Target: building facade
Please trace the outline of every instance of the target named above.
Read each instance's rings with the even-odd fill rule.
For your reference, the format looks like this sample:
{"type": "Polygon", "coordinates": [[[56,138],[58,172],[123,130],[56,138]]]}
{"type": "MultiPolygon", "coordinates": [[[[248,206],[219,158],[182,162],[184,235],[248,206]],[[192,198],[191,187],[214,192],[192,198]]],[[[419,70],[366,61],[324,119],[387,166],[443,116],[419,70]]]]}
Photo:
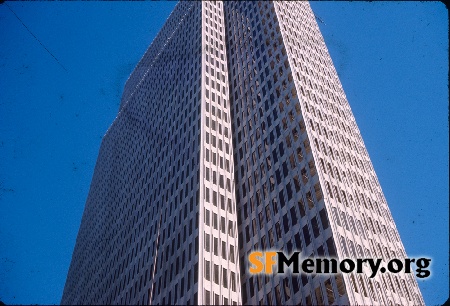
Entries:
{"type": "Polygon", "coordinates": [[[249,274],[248,254],[254,250],[282,250],[288,253],[297,250],[305,257],[372,258],[405,258],[405,252],[353,116],[308,2],[205,2],[179,2],[126,83],[118,115],[103,138],[62,299],[61,304],[283,304],[306,305],[331,304],[390,305],[425,304],[412,274],[380,274],[371,279],[363,274],[310,275],[289,273],[279,276],[249,274]]]}

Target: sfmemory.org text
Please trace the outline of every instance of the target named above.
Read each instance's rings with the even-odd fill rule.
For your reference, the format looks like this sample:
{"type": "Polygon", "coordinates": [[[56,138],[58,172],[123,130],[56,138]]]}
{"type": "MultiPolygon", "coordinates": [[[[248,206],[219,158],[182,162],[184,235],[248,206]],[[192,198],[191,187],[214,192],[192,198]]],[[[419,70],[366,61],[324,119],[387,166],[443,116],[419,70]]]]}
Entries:
{"type": "Polygon", "coordinates": [[[329,273],[333,274],[338,273],[366,273],[371,278],[375,277],[377,273],[399,273],[403,271],[405,273],[414,273],[419,278],[424,278],[429,277],[431,273],[429,268],[432,259],[426,258],[417,258],[391,259],[385,263],[383,259],[365,258],[359,258],[355,259],[347,258],[341,260],[334,258],[300,258],[300,252],[293,252],[290,256],[286,256],[283,252],[267,251],[268,252],[257,251],[250,253],[248,258],[251,266],[248,271],[252,274],[264,273],[268,274],[285,272],[285,266],[292,269],[292,273],[325,274],[329,273]]]}

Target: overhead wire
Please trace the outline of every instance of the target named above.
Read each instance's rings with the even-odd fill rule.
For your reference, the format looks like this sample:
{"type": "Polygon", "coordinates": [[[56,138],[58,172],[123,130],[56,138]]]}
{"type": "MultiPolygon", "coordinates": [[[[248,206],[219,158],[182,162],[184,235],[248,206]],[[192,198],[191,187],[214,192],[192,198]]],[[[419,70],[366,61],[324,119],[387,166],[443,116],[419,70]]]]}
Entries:
{"type": "Polygon", "coordinates": [[[19,17],[5,1],[4,3],[8,8],[15,16],[19,21],[26,29],[39,43],[55,60],[66,72],[67,70],[61,63],[48,49],[31,31],[19,17]]]}
{"type": "Polygon", "coordinates": [[[160,210],[160,215],[158,225],[158,230],[155,248],[155,256],[153,265],[153,269],[151,277],[152,284],[150,289],[149,296],[148,305],[150,305],[151,306],[153,301],[153,294],[155,282],[154,278],[155,276],[157,263],[158,251],[160,234],[160,230],[162,218],[162,211],[163,207],[161,207],[160,210]]]}

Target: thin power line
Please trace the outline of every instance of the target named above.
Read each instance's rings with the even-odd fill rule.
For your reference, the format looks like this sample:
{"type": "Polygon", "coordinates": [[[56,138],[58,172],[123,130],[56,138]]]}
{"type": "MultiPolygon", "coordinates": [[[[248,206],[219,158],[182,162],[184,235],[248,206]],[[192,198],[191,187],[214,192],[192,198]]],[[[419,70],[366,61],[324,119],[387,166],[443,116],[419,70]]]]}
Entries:
{"type": "Polygon", "coordinates": [[[159,243],[160,233],[160,229],[162,218],[162,211],[163,207],[161,207],[160,212],[160,216],[158,226],[158,231],[155,249],[155,256],[152,274],[152,280],[151,278],[152,284],[149,294],[149,302],[148,300],[149,305],[152,305],[153,293],[155,282],[154,278],[155,276],[156,269],[157,263],[157,259],[159,243]]]}
{"type": "Polygon", "coordinates": [[[27,30],[40,44],[56,61],[66,72],[67,70],[59,61],[44,45],[31,31],[23,22],[18,16],[10,7],[7,3],[4,3],[8,8],[15,16],[27,30]]]}

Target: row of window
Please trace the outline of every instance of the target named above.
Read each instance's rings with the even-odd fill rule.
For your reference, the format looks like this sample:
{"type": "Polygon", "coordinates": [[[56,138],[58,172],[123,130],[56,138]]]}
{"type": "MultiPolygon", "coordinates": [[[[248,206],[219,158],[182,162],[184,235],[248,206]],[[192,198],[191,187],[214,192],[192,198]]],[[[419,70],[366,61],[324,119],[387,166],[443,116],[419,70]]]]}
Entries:
{"type": "MultiPolygon", "coordinates": [[[[236,279],[236,273],[232,271],[228,271],[226,268],[214,263],[204,259],[204,277],[207,281],[211,281],[215,283],[220,285],[225,288],[230,288],[233,292],[237,292],[236,279]]],[[[208,304],[208,302],[205,303],[208,304]]]]}

